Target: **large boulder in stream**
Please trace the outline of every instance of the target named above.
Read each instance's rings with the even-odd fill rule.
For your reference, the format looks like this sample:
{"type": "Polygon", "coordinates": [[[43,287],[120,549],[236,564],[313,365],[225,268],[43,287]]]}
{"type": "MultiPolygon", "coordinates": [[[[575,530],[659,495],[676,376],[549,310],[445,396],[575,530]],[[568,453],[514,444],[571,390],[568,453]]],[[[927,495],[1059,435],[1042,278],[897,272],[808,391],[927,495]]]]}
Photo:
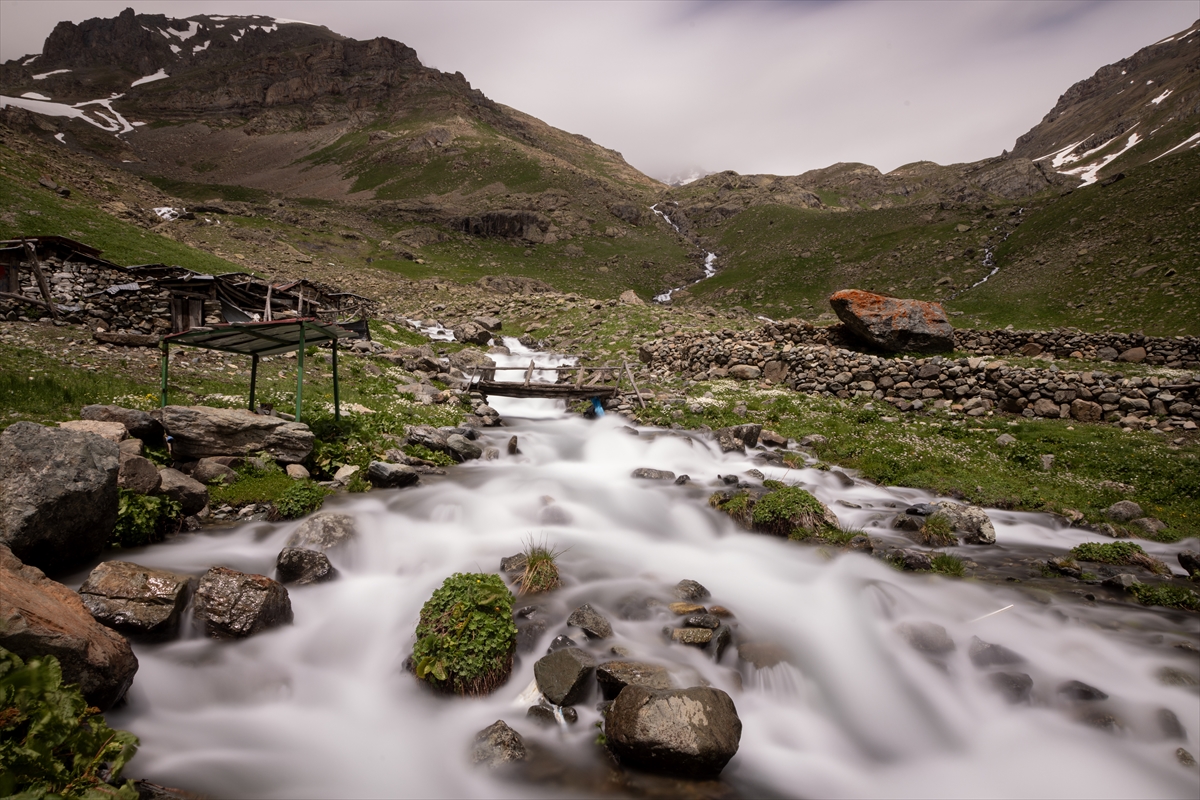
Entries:
{"type": "Polygon", "coordinates": [[[568,706],[576,704],[584,698],[596,665],[596,659],[588,653],[576,647],[566,647],[551,652],[537,661],[534,666],[534,673],[539,691],[552,703],[561,706],[568,706]]]}
{"type": "Polygon", "coordinates": [[[265,451],[282,464],[300,463],[311,453],[315,436],[305,424],[257,414],[245,409],[216,408],[199,406],[166,406],[156,413],[171,441],[171,453],[178,460],[199,459],[210,456],[230,455],[249,456],[265,451]]]}
{"type": "Polygon", "coordinates": [[[325,512],[316,514],[304,521],[288,539],[285,546],[289,548],[304,548],[312,550],[325,551],[336,548],[352,540],[356,534],[356,527],[353,517],[343,514],[325,512]]]}
{"type": "Polygon", "coordinates": [[[127,640],[116,632],[100,624],[93,618],[77,593],[48,578],[36,567],[25,565],[6,547],[0,545],[0,646],[16,654],[26,661],[42,656],[55,656],[61,665],[64,682],[78,684],[87,701],[104,711],[122,699],[139,666],[127,640]]]}
{"type": "Polygon", "coordinates": [[[223,566],[214,566],[201,579],[196,593],[195,616],[208,636],[221,639],[244,638],[274,627],[292,623],[293,613],[287,589],[280,583],[262,575],[246,574],[223,566]]]}
{"type": "Polygon", "coordinates": [[[894,298],[854,289],[838,291],[829,298],[830,304],[836,314],[849,330],[868,345],[890,352],[913,352],[934,353],[951,351],[954,347],[954,332],[940,303],[894,298]]]}
{"type": "Polygon", "coordinates": [[[53,574],[88,561],[99,554],[114,529],[118,508],[119,445],[94,434],[47,427],[24,421],[12,424],[0,434],[0,541],[24,562],[53,574]]]}
{"type": "Polygon", "coordinates": [[[607,745],[622,763],[650,771],[696,778],[716,777],[737,752],[742,728],[734,703],[727,693],[711,687],[696,687],[680,690],[656,690],[637,685],[629,685],[622,690],[607,712],[604,727],[607,745]]]}
{"type": "Polygon", "coordinates": [[[166,639],[176,632],[185,607],[195,588],[196,578],[120,561],[102,562],[92,571],[78,591],[85,607],[98,622],[125,634],[157,639],[166,639]]]}

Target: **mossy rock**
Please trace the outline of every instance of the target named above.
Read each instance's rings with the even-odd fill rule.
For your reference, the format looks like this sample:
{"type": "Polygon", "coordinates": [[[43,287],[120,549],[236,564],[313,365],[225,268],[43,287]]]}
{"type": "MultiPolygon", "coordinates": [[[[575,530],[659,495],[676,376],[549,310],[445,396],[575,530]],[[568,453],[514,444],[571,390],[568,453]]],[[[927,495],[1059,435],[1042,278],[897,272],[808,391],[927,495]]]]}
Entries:
{"type": "Polygon", "coordinates": [[[817,534],[826,529],[839,527],[837,518],[830,509],[805,490],[795,486],[789,486],[777,481],[764,482],[767,492],[744,491],[733,493],[719,492],[711,496],[709,502],[710,506],[727,514],[744,528],[774,535],[807,539],[807,535],[795,536],[802,532],[808,535],[817,534]]]}
{"type": "Polygon", "coordinates": [[[1164,563],[1146,553],[1140,545],[1133,542],[1122,541],[1109,543],[1086,542],[1075,547],[1068,554],[1078,560],[1124,566],[1141,566],[1156,574],[1170,575],[1171,571],[1164,563]]]}
{"type": "Polygon", "coordinates": [[[412,653],[412,668],[417,677],[441,691],[471,696],[488,694],[505,682],[511,672],[517,632],[513,617],[513,597],[500,576],[480,573],[458,573],[447,578],[422,607],[416,631],[417,640],[412,653]]]}

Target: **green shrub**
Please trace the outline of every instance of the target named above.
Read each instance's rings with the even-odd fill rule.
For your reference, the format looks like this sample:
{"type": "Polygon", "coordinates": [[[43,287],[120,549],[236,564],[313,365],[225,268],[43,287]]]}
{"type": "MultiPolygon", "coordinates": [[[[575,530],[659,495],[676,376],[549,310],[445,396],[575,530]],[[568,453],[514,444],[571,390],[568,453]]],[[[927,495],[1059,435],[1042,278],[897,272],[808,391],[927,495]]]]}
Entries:
{"type": "Polygon", "coordinates": [[[177,531],[182,517],[182,508],[179,502],[164,496],[143,495],[124,488],[118,490],[118,515],[115,527],[108,543],[111,548],[129,548],[147,545],[162,540],[166,534],[177,531]]]}
{"type": "Polygon", "coordinates": [[[516,638],[516,627],[513,621],[513,598],[500,576],[480,573],[458,573],[447,578],[422,607],[416,633],[412,662],[416,676],[441,690],[462,695],[483,695],[491,692],[506,680],[511,670],[516,638]]]}
{"type": "Polygon", "coordinates": [[[1120,541],[1109,543],[1088,542],[1079,545],[1070,550],[1070,555],[1078,560],[1111,564],[1120,566],[1131,565],[1142,566],[1158,574],[1170,574],[1170,569],[1160,561],[1146,554],[1141,546],[1134,542],[1120,541]]]}
{"type": "Polygon", "coordinates": [[[138,793],[131,780],[116,788],[106,783],[98,776],[102,767],[108,767],[114,780],[138,748],[138,740],[132,733],[110,729],[96,708],[89,707],[76,685],[63,686],[61,669],[56,657],[48,656],[25,662],[13,653],[0,647],[0,796],[28,798],[55,797],[136,800],[138,793]]]}
{"type": "Polygon", "coordinates": [[[417,444],[409,444],[403,446],[402,450],[406,455],[428,461],[438,466],[453,466],[457,463],[453,457],[446,453],[435,451],[423,445],[417,444]]]}
{"type": "Polygon", "coordinates": [[[795,486],[782,486],[760,497],[755,504],[751,512],[753,527],[764,532],[786,536],[798,528],[816,532],[826,526],[823,506],[815,497],[805,490],[795,486]]]}
{"type": "Polygon", "coordinates": [[[281,519],[296,519],[311,513],[315,511],[321,507],[329,491],[311,480],[295,480],[289,479],[291,482],[274,503],[274,514],[281,519]]]}
{"type": "Polygon", "coordinates": [[[1130,591],[1141,604],[1149,606],[1161,606],[1194,611],[1200,611],[1200,595],[1190,589],[1169,584],[1152,585],[1136,583],[1130,587],[1130,591]]]}

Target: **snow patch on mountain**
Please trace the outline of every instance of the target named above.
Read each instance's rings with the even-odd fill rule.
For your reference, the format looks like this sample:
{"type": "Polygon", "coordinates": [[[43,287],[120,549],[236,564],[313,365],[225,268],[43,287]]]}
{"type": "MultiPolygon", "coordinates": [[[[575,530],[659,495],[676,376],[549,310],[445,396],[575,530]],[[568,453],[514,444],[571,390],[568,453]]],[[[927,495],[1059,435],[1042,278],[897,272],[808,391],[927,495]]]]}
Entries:
{"type": "MultiPolygon", "coordinates": [[[[1099,171],[1129,150],[1141,141],[1140,133],[1133,133],[1128,139],[1126,144],[1121,150],[1103,157],[1095,163],[1068,170],[1060,170],[1063,174],[1076,175],[1082,179],[1081,187],[1097,182],[1099,171]]],[[[1079,158],[1085,158],[1088,154],[1096,152],[1100,147],[1079,158]]]]}
{"type": "Polygon", "coordinates": [[[166,72],[165,68],[161,68],[155,73],[138,79],[131,83],[131,88],[142,85],[171,77],[166,72]]]}
{"type": "Polygon", "coordinates": [[[1200,131],[1174,147],[1155,157],[1151,161],[1159,160],[1158,159],[1187,147],[1193,149],[1200,145],[1200,131]]]}
{"type": "Polygon", "coordinates": [[[69,69],[60,69],[32,76],[34,80],[44,80],[54,75],[68,73],[72,71],[69,69]]]}

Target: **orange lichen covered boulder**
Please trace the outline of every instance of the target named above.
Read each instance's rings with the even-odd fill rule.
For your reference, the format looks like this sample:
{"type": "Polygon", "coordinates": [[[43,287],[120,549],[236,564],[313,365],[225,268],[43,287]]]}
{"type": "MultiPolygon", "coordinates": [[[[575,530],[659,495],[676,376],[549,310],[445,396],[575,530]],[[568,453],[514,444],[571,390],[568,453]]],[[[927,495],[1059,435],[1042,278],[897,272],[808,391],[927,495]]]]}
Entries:
{"type": "Polygon", "coordinates": [[[873,347],[894,352],[944,352],[954,349],[954,333],[941,304],[916,300],[894,298],[854,289],[838,291],[829,298],[830,306],[850,331],[873,347]]]}

